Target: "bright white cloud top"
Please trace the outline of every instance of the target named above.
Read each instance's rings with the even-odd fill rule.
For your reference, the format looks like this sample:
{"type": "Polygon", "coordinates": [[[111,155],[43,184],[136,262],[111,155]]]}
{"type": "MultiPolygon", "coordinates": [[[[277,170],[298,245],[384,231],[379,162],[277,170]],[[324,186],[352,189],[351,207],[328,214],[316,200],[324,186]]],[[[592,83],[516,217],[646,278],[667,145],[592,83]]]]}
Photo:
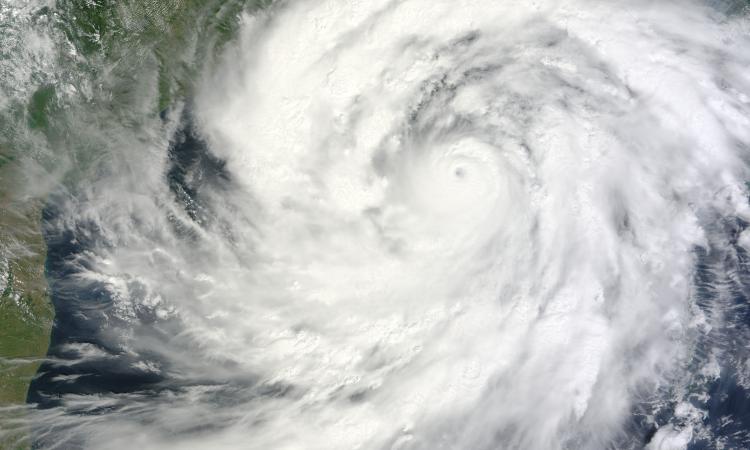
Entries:
{"type": "Polygon", "coordinates": [[[699,1],[644,2],[435,0],[313,1],[283,2],[243,19],[239,35],[203,76],[193,102],[164,122],[154,119],[86,188],[62,202],[49,223],[61,241],[75,235],[82,248],[58,267],[68,270],[56,286],[95,327],[96,340],[72,340],[58,348],[77,377],[87,378],[86,363],[110,371],[93,392],[70,392],[39,414],[40,443],[51,448],[144,449],[669,449],[722,439],[706,418],[715,379],[730,371],[739,386],[750,386],[747,356],[715,334],[748,326],[735,317],[748,238],[742,231],[750,217],[746,187],[750,141],[750,41],[746,16],[726,16],[699,1]]]}

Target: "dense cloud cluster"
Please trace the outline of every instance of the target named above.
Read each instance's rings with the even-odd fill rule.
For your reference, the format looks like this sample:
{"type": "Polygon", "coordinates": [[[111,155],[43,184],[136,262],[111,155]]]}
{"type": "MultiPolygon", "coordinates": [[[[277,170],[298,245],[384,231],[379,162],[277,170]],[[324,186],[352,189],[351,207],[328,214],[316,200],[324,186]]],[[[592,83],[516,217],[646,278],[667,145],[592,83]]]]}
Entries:
{"type": "Polygon", "coordinates": [[[684,448],[689,441],[719,442],[706,418],[711,382],[731,371],[739,387],[750,378],[744,354],[712,334],[730,325],[743,333],[733,314],[744,291],[745,221],[750,221],[746,186],[750,138],[750,48],[746,17],[726,15],[699,2],[515,1],[456,0],[363,1],[287,1],[244,19],[240,32],[217,66],[207,69],[194,100],[128,141],[110,167],[78,192],[59,195],[46,212],[52,286],[60,321],[52,351],[31,397],[42,405],[35,423],[38,445],[93,448],[436,449],[521,449],[684,448]]]}

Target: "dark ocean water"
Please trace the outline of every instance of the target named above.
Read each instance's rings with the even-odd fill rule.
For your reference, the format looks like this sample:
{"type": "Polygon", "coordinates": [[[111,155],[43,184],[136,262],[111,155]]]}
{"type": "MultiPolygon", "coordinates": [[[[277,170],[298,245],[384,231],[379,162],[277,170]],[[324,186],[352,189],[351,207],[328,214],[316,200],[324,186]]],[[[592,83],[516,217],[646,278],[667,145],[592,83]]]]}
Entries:
{"type": "MultiPolygon", "coordinates": [[[[97,282],[82,282],[76,276],[86,264],[86,252],[107,245],[99,234],[95,225],[89,222],[78,222],[73,229],[64,225],[65,209],[77,200],[68,193],[51,197],[44,211],[45,236],[48,247],[47,274],[56,314],[47,361],[42,365],[30,388],[27,401],[42,409],[60,406],[59,397],[72,394],[135,394],[141,397],[155,396],[165,390],[178,390],[182,387],[170,380],[165,369],[160,375],[132,369],[137,362],[165,362],[146,352],[133,353],[117,346],[116,334],[141,329],[153,333],[149,326],[155,319],[144,315],[136,323],[121,321],[114,309],[114,302],[105,284],[97,282]],[[97,358],[83,357],[87,352],[97,352],[97,358]]],[[[716,219],[711,231],[718,237],[709,248],[696,248],[695,296],[697,304],[707,316],[722,324],[700,338],[691,366],[698,370],[712,354],[718,357],[721,372],[720,378],[712,379],[696,374],[690,385],[695,393],[686,397],[696,408],[705,411],[704,429],[695,435],[689,449],[750,449],[750,392],[743,377],[742,366],[748,359],[750,335],[750,256],[737,242],[740,234],[749,224],[737,218],[716,219]]],[[[200,200],[201,183],[223,183],[228,179],[221,161],[209,154],[204,143],[194,133],[187,115],[169,150],[171,168],[164,176],[176,198],[194,220],[207,220],[211,208],[200,200]]],[[[671,399],[667,388],[661,406],[655,415],[653,399],[634,406],[626,437],[611,448],[643,448],[654,435],[658,427],[668,423],[681,423],[673,414],[678,402],[671,399]]],[[[45,448],[49,443],[46,437],[37,436],[34,448],[45,448]]],[[[83,415],[108,413],[108,408],[78,411],[83,415]]],[[[180,225],[175,222],[175,231],[180,232],[180,225]]]]}
{"type": "MultiPolygon", "coordinates": [[[[48,249],[46,270],[56,314],[47,361],[41,367],[29,390],[27,401],[42,410],[61,406],[60,397],[75,394],[96,395],[131,394],[142,398],[156,398],[165,391],[178,391],[185,386],[172,378],[166,361],[147,350],[132,351],[117,337],[131,333],[150,335],[156,340],[168,340],[179,331],[179,323],[160,323],[158,327],[151,326],[157,321],[149,310],[137,311],[137,320],[122,320],[118,314],[112,294],[104,282],[83,280],[77,276],[88,266],[87,252],[111,247],[93,221],[78,220],[72,224],[67,219],[79,200],[75,192],[60,192],[50,197],[43,212],[44,234],[48,249]],[[133,368],[139,363],[151,363],[162,368],[160,372],[146,372],[133,368]]],[[[738,244],[739,237],[749,224],[738,218],[707,217],[703,223],[711,238],[708,248],[695,248],[694,298],[696,304],[711,322],[713,328],[696,339],[696,346],[687,376],[682,385],[662,388],[658,398],[651,397],[633,406],[630,422],[625,427],[625,436],[610,447],[620,449],[645,448],[660,427],[671,424],[679,427],[685,420],[674,415],[680,402],[689,402],[704,414],[701,429],[695,431],[689,449],[750,449],[750,380],[744,379],[749,371],[745,366],[750,356],[750,254],[738,244]],[[718,379],[697,372],[712,358],[716,359],[721,370],[718,379]],[[688,392],[679,395],[676,391],[686,386],[688,392]]],[[[214,190],[231,181],[223,162],[213,156],[196,132],[188,109],[167,150],[169,163],[163,180],[192,221],[200,223],[212,220],[211,205],[201,197],[201,189],[209,184],[214,190]]],[[[175,234],[189,242],[192,238],[191,229],[176,218],[170,218],[175,234]]],[[[104,414],[127,405],[123,403],[105,408],[68,411],[83,415],[104,414]]],[[[34,448],[45,448],[55,441],[55,436],[47,433],[35,435],[34,448]]]]}

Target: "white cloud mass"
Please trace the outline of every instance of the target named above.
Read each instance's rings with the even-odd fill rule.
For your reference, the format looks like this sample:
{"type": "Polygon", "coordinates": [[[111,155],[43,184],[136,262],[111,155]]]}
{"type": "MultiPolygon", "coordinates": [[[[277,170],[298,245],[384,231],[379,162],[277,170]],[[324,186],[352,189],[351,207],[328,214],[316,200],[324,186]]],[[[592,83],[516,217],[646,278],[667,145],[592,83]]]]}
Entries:
{"type": "MultiPolygon", "coordinates": [[[[717,373],[717,347],[705,337],[731,320],[719,300],[706,307],[697,282],[701,255],[737,252],[721,224],[729,218],[750,222],[747,193],[750,129],[750,45],[747,16],[728,16],[699,1],[310,0],[281,3],[243,19],[239,34],[204,76],[192,105],[174,113],[168,126],[155,119],[141,140],[125,143],[110,168],[65,202],[49,226],[56,230],[95,230],[82,251],[64,263],[72,271],[55,289],[100,293],[104,306],[81,308],[79,314],[106,318],[92,343],[69,343],[57,364],[78,366],[70,384],[87,378],[81,364],[104,364],[124,377],[112,389],[64,394],[55,406],[37,412],[37,438],[42,448],[149,449],[522,449],[686,448],[690,440],[708,437],[697,402],[717,373]],[[181,117],[191,117],[194,138],[204,143],[210,165],[177,173],[165,149],[181,117]],[[159,380],[142,389],[124,389],[131,377],[159,380]],[[165,173],[180,175],[171,186],[165,173]]],[[[713,283],[716,298],[725,298],[720,280],[713,283]]]]}

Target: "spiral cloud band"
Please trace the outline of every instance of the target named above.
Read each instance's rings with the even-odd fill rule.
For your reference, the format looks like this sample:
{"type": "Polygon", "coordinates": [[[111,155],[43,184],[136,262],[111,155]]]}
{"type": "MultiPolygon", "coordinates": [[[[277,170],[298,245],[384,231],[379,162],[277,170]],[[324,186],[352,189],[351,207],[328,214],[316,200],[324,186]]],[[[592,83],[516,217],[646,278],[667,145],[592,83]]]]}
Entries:
{"type": "Polygon", "coordinates": [[[192,102],[153,127],[114,160],[109,171],[47,213],[53,285],[59,317],[74,331],[61,337],[38,381],[36,435],[42,448],[237,449],[676,449],[699,443],[740,448],[749,442],[743,433],[720,439],[708,417],[715,380],[729,375],[740,390],[750,386],[750,369],[742,342],[733,347],[716,336],[728,329],[744,337],[746,324],[737,318],[746,284],[742,270],[750,235],[742,231],[750,217],[746,186],[750,138],[750,46],[747,17],[729,15],[704,2],[416,0],[313,0],[281,3],[243,18],[239,35],[205,74],[192,102]],[[55,264],[55,248],[76,246],[55,264]],[[76,339],[86,329],[97,339],[76,339]],[[74,378],[83,388],[65,390],[74,378]]]}

